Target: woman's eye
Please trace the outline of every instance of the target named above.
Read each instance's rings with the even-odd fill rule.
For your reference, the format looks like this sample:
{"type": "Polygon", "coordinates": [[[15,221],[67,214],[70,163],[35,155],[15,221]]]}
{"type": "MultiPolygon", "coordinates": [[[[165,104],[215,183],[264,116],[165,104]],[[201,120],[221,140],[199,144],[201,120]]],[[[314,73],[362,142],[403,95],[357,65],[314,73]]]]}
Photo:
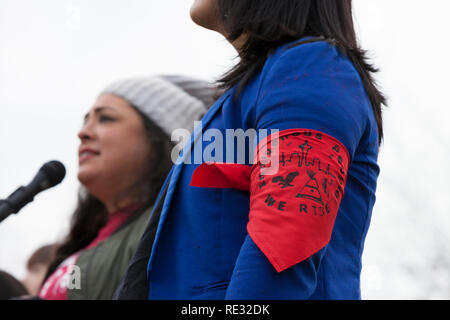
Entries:
{"type": "Polygon", "coordinates": [[[113,121],[115,120],[111,117],[105,115],[101,115],[99,118],[100,122],[104,122],[113,121]]]}

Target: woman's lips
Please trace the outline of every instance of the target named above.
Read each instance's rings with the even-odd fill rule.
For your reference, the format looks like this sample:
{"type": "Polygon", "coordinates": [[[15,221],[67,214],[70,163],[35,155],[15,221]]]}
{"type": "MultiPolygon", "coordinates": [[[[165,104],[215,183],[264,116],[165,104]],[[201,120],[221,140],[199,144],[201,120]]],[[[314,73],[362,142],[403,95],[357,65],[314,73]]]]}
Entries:
{"type": "Polygon", "coordinates": [[[91,158],[99,155],[99,152],[93,150],[87,149],[81,149],[79,153],[79,164],[80,164],[90,159],[91,158]]]}

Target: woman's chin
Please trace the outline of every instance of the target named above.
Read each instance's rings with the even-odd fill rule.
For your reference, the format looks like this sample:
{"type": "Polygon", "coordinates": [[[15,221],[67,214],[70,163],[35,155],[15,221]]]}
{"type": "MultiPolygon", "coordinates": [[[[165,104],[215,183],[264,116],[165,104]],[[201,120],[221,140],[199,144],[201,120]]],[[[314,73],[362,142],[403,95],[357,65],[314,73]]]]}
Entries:
{"type": "Polygon", "coordinates": [[[217,22],[216,21],[217,14],[216,12],[217,8],[215,3],[211,0],[198,0],[193,3],[190,10],[190,14],[191,20],[195,23],[200,26],[214,31],[218,31],[216,27],[217,22]]]}
{"type": "Polygon", "coordinates": [[[195,8],[191,8],[190,15],[192,21],[196,24],[203,27],[201,17],[198,16],[198,13],[195,8]]]}
{"type": "Polygon", "coordinates": [[[93,170],[84,169],[80,168],[78,172],[77,179],[78,177],[79,182],[85,186],[87,188],[93,182],[98,174],[98,172],[96,172],[93,170]]]}

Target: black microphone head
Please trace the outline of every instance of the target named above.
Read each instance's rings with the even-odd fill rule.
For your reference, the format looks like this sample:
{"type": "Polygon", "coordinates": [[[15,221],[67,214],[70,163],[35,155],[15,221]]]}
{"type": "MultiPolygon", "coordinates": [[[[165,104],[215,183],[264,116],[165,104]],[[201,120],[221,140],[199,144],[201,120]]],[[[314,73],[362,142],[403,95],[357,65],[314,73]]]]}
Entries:
{"type": "Polygon", "coordinates": [[[40,192],[52,187],[53,187],[61,182],[65,176],[66,172],[64,165],[58,161],[51,161],[44,164],[30,183],[26,186],[18,188],[15,192],[10,195],[7,200],[3,201],[8,205],[5,206],[2,202],[0,205],[0,222],[10,214],[19,212],[24,206],[33,200],[34,196],[40,192]]]}
{"type": "Polygon", "coordinates": [[[64,179],[66,172],[64,165],[60,162],[55,160],[54,161],[50,161],[44,164],[39,171],[43,173],[44,173],[47,178],[46,184],[45,188],[50,188],[58,184],[64,179]]]}

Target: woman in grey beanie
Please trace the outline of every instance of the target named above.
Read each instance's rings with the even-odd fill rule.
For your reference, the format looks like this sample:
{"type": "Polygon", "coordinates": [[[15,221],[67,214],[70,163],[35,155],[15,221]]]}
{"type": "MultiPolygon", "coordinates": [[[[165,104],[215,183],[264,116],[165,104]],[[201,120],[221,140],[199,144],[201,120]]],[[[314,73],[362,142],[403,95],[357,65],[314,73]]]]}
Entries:
{"type": "Polygon", "coordinates": [[[170,140],[172,131],[178,129],[192,130],[194,121],[199,120],[213,102],[214,88],[206,82],[183,76],[157,76],[127,79],[115,82],[102,91],[90,111],[86,114],[82,128],[78,135],[80,140],[78,178],[81,184],[77,207],[73,215],[69,233],[59,246],[40,291],[39,296],[44,299],[111,299],[116,288],[137,246],[150,215],[152,206],[165,179],[172,165],[171,156],[173,144],[170,140]]]}

